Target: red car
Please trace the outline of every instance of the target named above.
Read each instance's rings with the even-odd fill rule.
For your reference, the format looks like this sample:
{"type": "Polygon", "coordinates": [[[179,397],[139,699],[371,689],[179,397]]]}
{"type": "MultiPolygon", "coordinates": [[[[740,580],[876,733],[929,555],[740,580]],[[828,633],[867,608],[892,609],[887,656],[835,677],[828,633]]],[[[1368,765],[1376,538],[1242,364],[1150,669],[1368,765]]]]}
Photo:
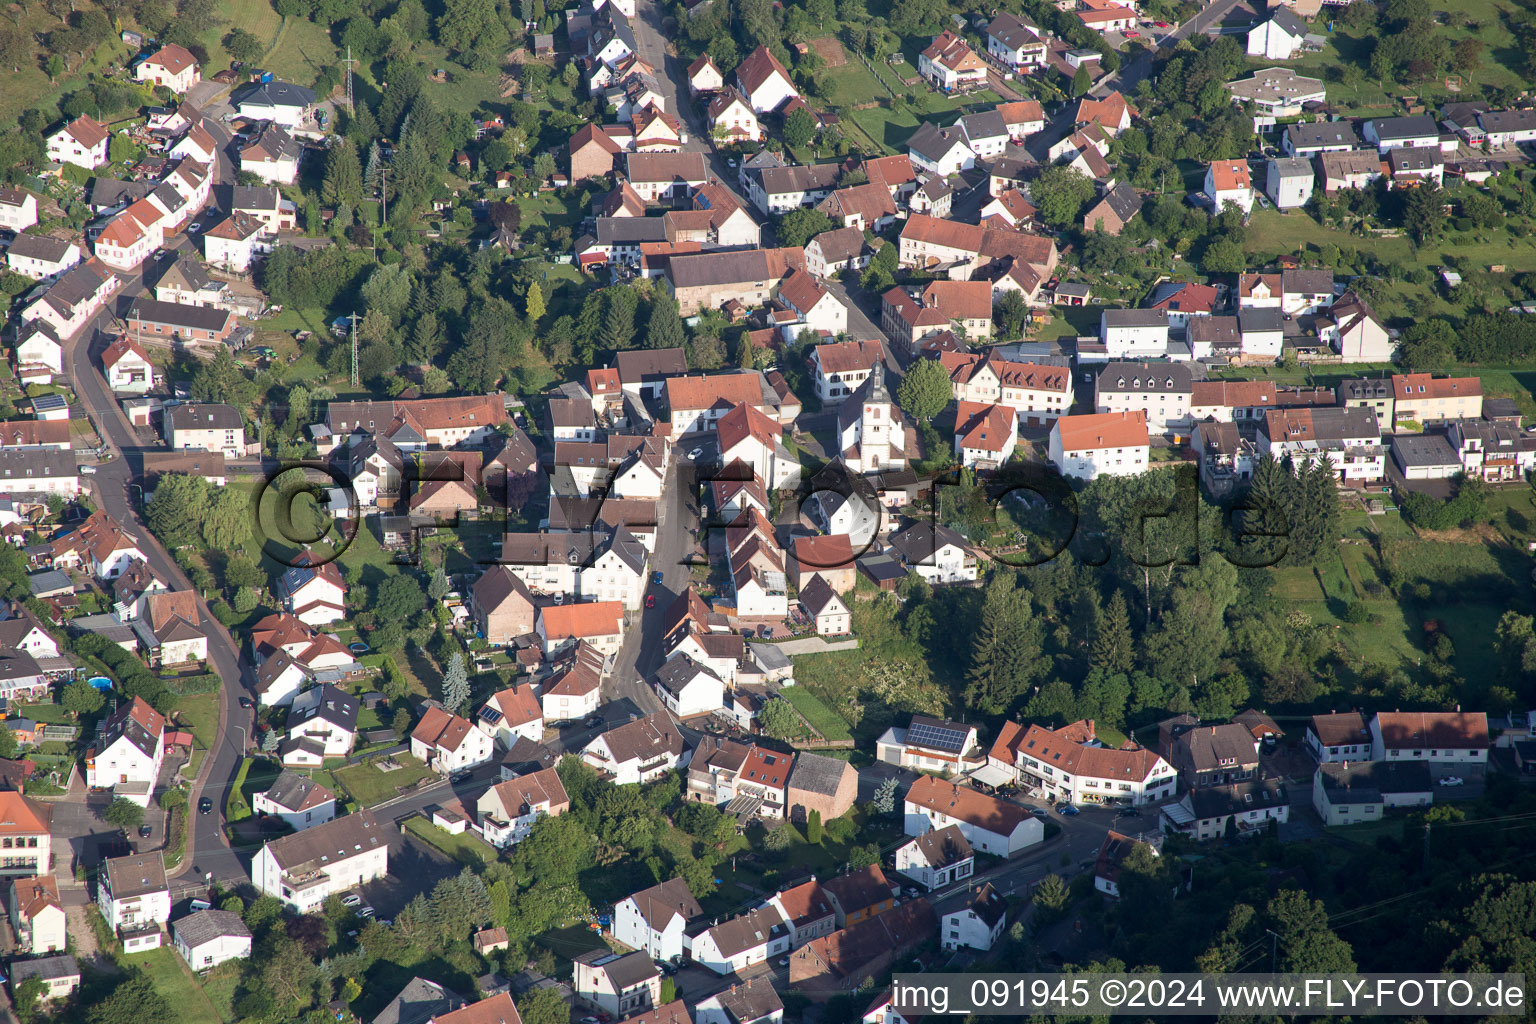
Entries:
{"type": "Polygon", "coordinates": [[[1139,38],[1141,34],[1137,31],[1126,31],[1123,35],[1127,38],[1139,38]]]}
{"type": "Polygon", "coordinates": [[[1157,21],[1159,22],[1154,22],[1154,26],[1161,29],[1166,29],[1170,27],[1170,23],[1162,21],[1157,21]]]}
{"type": "Polygon", "coordinates": [[[656,601],[655,594],[647,594],[645,601],[645,608],[654,608],[656,601]]]}

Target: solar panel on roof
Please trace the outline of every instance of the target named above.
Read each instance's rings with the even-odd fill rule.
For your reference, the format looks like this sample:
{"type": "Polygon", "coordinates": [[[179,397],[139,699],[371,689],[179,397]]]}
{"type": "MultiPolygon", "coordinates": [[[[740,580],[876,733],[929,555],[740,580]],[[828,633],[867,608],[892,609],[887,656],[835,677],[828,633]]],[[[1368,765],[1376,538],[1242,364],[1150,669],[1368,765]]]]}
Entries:
{"type": "Polygon", "coordinates": [[[907,732],[908,742],[933,749],[963,752],[967,731],[924,722],[911,725],[907,732]]]}
{"type": "Polygon", "coordinates": [[[503,714],[497,709],[488,705],[480,709],[478,718],[487,724],[493,726],[503,719],[503,714]]]}

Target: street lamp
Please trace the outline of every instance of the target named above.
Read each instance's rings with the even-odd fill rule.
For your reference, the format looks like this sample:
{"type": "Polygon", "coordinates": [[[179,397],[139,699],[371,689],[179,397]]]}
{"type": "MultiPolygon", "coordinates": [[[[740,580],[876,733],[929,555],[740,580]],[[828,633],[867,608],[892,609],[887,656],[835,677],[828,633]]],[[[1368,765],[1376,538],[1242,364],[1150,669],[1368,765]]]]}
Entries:
{"type": "Polygon", "coordinates": [[[248,745],[247,730],[245,726],[232,726],[242,733],[242,743],[240,749],[241,755],[244,756],[248,745]]]}

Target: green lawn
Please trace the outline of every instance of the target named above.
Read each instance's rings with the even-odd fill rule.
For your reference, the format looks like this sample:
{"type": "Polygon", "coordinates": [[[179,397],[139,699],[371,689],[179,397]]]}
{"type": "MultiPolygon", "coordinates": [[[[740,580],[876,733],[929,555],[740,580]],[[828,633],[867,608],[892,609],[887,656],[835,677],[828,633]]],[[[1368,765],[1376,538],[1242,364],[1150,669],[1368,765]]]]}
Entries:
{"type": "Polygon", "coordinates": [[[220,1014],[215,1004],[175,951],[168,945],[142,954],[124,955],[121,959],[127,965],[142,969],[169,1006],[173,1021],[181,1021],[187,1024],[202,1024],[229,1019],[220,1014]]]}
{"type": "Polygon", "coordinates": [[[205,994],[225,1021],[234,1021],[237,1016],[233,1008],[235,994],[239,985],[244,965],[240,960],[220,964],[199,981],[205,994]]]}
{"type": "Polygon", "coordinates": [[[234,784],[227,798],[225,814],[228,821],[233,822],[243,820],[251,816],[254,796],[269,789],[283,769],[274,762],[266,759],[245,758],[242,763],[234,784]]]}
{"type": "Polygon", "coordinates": [[[406,822],[405,826],[407,830],[461,865],[478,868],[497,858],[497,852],[481,838],[468,832],[458,835],[451,834],[439,828],[425,817],[413,817],[406,822]]]}
{"type": "Polygon", "coordinates": [[[830,740],[844,740],[851,739],[852,735],[846,722],[821,700],[801,686],[784,687],[779,691],[824,738],[830,740]]]}
{"type": "Polygon", "coordinates": [[[58,704],[54,703],[22,705],[17,710],[18,717],[29,718],[44,724],[75,726],[79,724],[58,704]]]}
{"type": "Polygon", "coordinates": [[[352,798],[364,806],[370,806],[398,795],[398,789],[435,774],[432,770],[415,758],[407,754],[399,754],[394,757],[395,762],[403,766],[393,772],[383,772],[370,763],[355,765],[316,775],[324,782],[320,774],[327,774],[352,798]]]}
{"type": "Polygon", "coordinates": [[[195,743],[186,771],[194,777],[202,760],[217,738],[221,695],[217,692],[178,697],[171,716],[193,732],[195,743]]]}

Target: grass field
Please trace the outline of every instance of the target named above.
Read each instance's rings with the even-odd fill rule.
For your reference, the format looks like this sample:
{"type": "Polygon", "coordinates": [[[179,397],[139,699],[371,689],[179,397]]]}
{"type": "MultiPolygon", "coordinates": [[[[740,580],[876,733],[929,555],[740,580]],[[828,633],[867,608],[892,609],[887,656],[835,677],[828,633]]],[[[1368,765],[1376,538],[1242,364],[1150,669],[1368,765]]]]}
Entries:
{"type": "Polygon", "coordinates": [[[393,758],[401,767],[395,771],[383,772],[372,764],[359,764],[325,773],[317,773],[317,779],[324,782],[322,775],[328,775],[354,799],[364,806],[370,806],[398,795],[399,788],[436,774],[417,759],[407,754],[398,754],[393,758]]]}
{"type": "Polygon", "coordinates": [[[163,997],[170,1009],[172,1021],[181,1021],[187,1024],[206,1024],[210,1022],[231,1019],[219,1012],[215,1004],[175,951],[169,945],[141,954],[126,955],[122,958],[125,964],[142,969],[152,982],[157,993],[163,997]]]}
{"type": "Polygon", "coordinates": [[[491,846],[479,837],[468,832],[458,835],[451,834],[439,828],[423,817],[415,817],[408,820],[405,825],[406,829],[424,842],[440,851],[461,865],[479,867],[497,858],[497,853],[491,846]]]}
{"type": "Polygon", "coordinates": [[[186,772],[194,776],[202,760],[217,738],[218,728],[220,693],[214,692],[179,697],[173,707],[173,716],[193,732],[195,744],[186,772]]]}
{"type": "Polygon", "coordinates": [[[227,799],[225,812],[227,820],[233,822],[243,820],[251,816],[253,796],[268,790],[281,772],[280,767],[270,760],[247,758],[243,761],[227,799]]]}
{"type": "Polygon", "coordinates": [[[800,686],[782,688],[779,693],[791,702],[800,713],[826,740],[844,740],[851,739],[852,735],[846,722],[816,696],[800,686]]]}

